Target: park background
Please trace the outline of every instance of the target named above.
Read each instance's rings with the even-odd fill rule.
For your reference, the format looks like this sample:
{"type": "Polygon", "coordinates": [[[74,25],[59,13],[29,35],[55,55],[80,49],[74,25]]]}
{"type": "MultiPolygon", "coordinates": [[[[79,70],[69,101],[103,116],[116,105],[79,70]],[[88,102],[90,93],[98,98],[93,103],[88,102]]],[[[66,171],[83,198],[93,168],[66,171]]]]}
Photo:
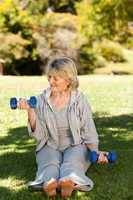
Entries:
{"type": "MultiPolygon", "coordinates": [[[[75,61],[77,65],[80,88],[86,96],[92,107],[94,118],[100,139],[100,149],[105,150],[115,150],[118,156],[117,163],[108,165],[93,165],[87,172],[88,176],[94,180],[95,186],[93,190],[88,193],[75,192],[70,199],[101,200],[133,200],[133,150],[132,146],[133,142],[133,46],[133,0],[45,0],[2,0],[0,3],[0,99],[0,200],[30,200],[35,200],[49,199],[43,193],[30,193],[26,186],[27,182],[34,179],[36,170],[35,157],[35,141],[28,137],[27,128],[27,117],[25,111],[11,110],[9,104],[10,98],[14,96],[19,97],[29,97],[33,95],[37,96],[48,84],[45,74],[45,68],[50,60],[56,57],[63,56],[71,57],[75,61]]],[[[56,199],[62,199],[58,195],[56,199]]]]}

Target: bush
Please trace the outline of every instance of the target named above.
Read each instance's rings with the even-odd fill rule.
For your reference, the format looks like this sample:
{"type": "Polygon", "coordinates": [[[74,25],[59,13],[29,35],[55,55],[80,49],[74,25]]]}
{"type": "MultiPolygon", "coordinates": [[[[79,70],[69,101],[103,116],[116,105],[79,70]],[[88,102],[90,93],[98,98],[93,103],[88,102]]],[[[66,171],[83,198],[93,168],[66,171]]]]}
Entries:
{"type": "Polygon", "coordinates": [[[92,39],[93,40],[101,37],[106,38],[104,37],[111,39],[120,32],[126,29],[127,27],[127,21],[128,23],[126,10],[127,4],[126,6],[126,1],[120,0],[119,1],[113,0],[92,0],[94,1],[87,0],[83,0],[80,2],[76,3],[75,7],[79,18],[79,28],[82,34],[87,37],[92,39]]]}
{"type": "Polygon", "coordinates": [[[46,13],[46,15],[43,15],[45,16],[41,18],[40,22],[42,27],[47,28],[57,28],[55,29],[60,28],[64,28],[74,31],[78,30],[77,29],[77,25],[78,21],[77,16],[73,15],[69,13],[56,13],[52,12],[50,13],[46,13]]]}
{"type": "Polygon", "coordinates": [[[9,74],[40,74],[40,69],[39,62],[40,62],[38,53],[36,49],[36,44],[34,39],[32,36],[34,31],[31,27],[37,24],[37,20],[36,16],[31,16],[30,12],[28,10],[21,8],[22,7],[17,4],[18,1],[10,0],[5,0],[1,2],[0,3],[0,32],[1,30],[0,39],[0,44],[1,42],[0,51],[0,58],[3,58],[5,62],[4,66],[4,73],[9,74]]]}
{"type": "Polygon", "coordinates": [[[123,49],[120,44],[119,44],[106,39],[102,41],[97,47],[97,49],[98,53],[99,53],[108,61],[118,62],[122,62],[126,61],[126,59],[124,55],[123,49]]]}
{"type": "Polygon", "coordinates": [[[126,42],[124,46],[129,49],[133,50],[133,36],[131,37],[129,37],[126,42]]]}
{"type": "Polygon", "coordinates": [[[87,74],[93,72],[93,71],[95,68],[95,64],[97,57],[96,59],[96,55],[95,53],[92,49],[87,46],[82,46],[80,49],[80,53],[79,57],[80,55],[79,63],[80,61],[79,66],[79,74],[87,74]]]}
{"type": "Polygon", "coordinates": [[[30,45],[29,44],[29,41],[22,38],[19,34],[8,33],[2,34],[1,32],[0,37],[0,57],[4,59],[5,61],[6,62],[11,63],[12,61],[12,59],[17,59],[15,60],[22,58],[20,57],[25,57],[25,58],[29,56],[29,54],[27,50],[26,51],[26,46],[30,45]]]}
{"type": "Polygon", "coordinates": [[[76,31],[76,16],[75,16],[71,14],[56,13],[52,12],[53,13],[47,13],[40,21],[41,28],[39,32],[37,33],[36,31],[33,35],[34,40],[35,38],[36,43],[37,51],[40,57],[43,62],[44,63],[42,67],[43,71],[45,71],[45,68],[50,59],[56,57],[62,56],[66,56],[70,57],[74,60],[76,61],[77,59],[77,50],[74,45],[77,32],[76,31]]]}
{"type": "Polygon", "coordinates": [[[32,49],[32,46],[29,40],[23,39],[19,34],[7,33],[2,34],[1,32],[0,37],[0,58],[4,60],[4,73],[7,74],[16,74],[14,75],[21,74],[30,74],[41,73],[36,70],[40,71],[39,68],[37,70],[38,65],[37,64],[38,59],[38,55],[36,51],[32,49]],[[34,71],[33,66],[37,68],[34,71]],[[36,66],[33,64],[36,63],[36,66]]]}
{"type": "Polygon", "coordinates": [[[101,68],[106,67],[107,63],[107,61],[103,56],[99,55],[97,55],[96,58],[96,60],[94,64],[95,64],[95,68],[101,68]]]}

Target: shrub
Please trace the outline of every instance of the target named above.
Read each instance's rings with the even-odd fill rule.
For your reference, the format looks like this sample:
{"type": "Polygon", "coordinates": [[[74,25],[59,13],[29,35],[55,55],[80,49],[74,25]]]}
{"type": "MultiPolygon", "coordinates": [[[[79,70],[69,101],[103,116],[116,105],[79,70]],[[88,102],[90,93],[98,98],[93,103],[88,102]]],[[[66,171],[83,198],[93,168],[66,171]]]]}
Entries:
{"type": "Polygon", "coordinates": [[[133,50],[133,36],[131,37],[129,37],[126,42],[125,45],[126,48],[131,49],[133,50]]]}
{"type": "Polygon", "coordinates": [[[92,49],[87,46],[82,46],[80,49],[80,56],[79,63],[80,61],[79,68],[79,74],[87,74],[93,72],[93,71],[95,68],[95,64],[97,57],[96,59],[96,55],[95,53],[92,49]]]}
{"type": "Polygon", "coordinates": [[[64,28],[69,29],[74,31],[77,30],[77,26],[78,20],[77,16],[73,15],[69,13],[56,13],[52,12],[50,13],[46,13],[46,15],[43,15],[45,16],[41,18],[40,22],[42,27],[46,28],[50,28],[52,27],[57,29],[58,28],[64,28]]]}
{"type": "MultiPolygon", "coordinates": [[[[34,63],[38,64],[35,62],[38,61],[38,55],[34,48],[34,50],[33,51],[30,41],[22,38],[19,34],[7,33],[2,34],[1,32],[0,37],[0,58],[4,60],[4,73],[7,74],[31,74],[35,72],[38,73],[40,72],[37,72],[37,69],[38,66],[36,64],[36,70],[34,70],[33,69],[33,64],[35,68],[35,66],[34,63]],[[30,73],[31,68],[32,70],[30,73]]],[[[38,70],[39,71],[40,71],[39,69],[38,70]]]]}
{"type": "Polygon", "coordinates": [[[26,46],[29,45],[29,41],[25,39],[24,39],[18,34],[8,33],[2,34],[1,32],[0,37],[0,57],[4,59],[6,63],[7,62],[10,62],[8,63],[12,62],[12,59],[20,59],[21,57],[25,57],[25,58],[29,56],[27,49],[26,51],[26,46]]]}
{"type": "Polygon", "coordinates": [[[99,55],[97,55],[96,58],[96,60],[94,64],[95,64],[95,68],[101,68],[106,67],[107,63],[107,61],[103,56],[99,55]]]}
{"type": "Polygon", "coordinates": [[[97,51],[108,61],[118,62],[122,62],[126,61],[126,59],[124,55],[123,49],[120,44],[104,39],[106,40],[104,40],[99,44],[97,48],[98,48],[97,51]]]}
{"type": "Polygon", "coordinates": [[[32,36],[34,30],[32,30],[32,28],[28,25],[36,25],[37,21],[37,20],[36,16],[31,16],[30,12],[28,10],[21,8],[22,7],[17,4],[18,1],[10,0],[5,0],[0,2],[0,32],[1,30],[0,39],[0,44],[1,42],[0,51],[0,58],[3,58],[5,61],[5,65],[4,72],[10,74],[33,74],[38,73],[40,74],[39,62],[40,62],[38,54],[36,50],[36,45],[34,40],[32,36]],[[34,71],[32,66],[34,66],[35,70],[34,71]],[[38,67],[38,71],[37,73],[37,69],[38,67]],[[36,62],[36,67],[35,65],[36,62]]]}
{"type": "Polygon", "coordinates": [[[107,37],[107,38],[111,39],[120,32],[124,30],[126,26],[127,28],[127,21],[128,23],[127,17],[126,6],[127,8],[126,2],[122,0],[117,1],[115,0],[94,0],[92,1],[88,0],[84,0],[75,4],[79,19],[79,29],[83,35],[89,38],[95,39],[103,37],[107,37]]]}

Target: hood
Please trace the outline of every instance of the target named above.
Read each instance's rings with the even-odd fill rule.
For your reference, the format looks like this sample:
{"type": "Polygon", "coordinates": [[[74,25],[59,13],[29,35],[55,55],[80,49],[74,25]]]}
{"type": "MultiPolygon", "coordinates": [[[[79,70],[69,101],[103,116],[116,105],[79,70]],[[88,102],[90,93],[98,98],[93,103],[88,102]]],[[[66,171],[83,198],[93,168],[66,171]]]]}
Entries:
{"type": "MultiPolygon", "coordinates": [[[[73,90],[75,91],[71,91],[70,104],[70,106],[74,104],[81,96],[81,92],[78,90],[73,90]]],[[[42,94],[43,96],[43,97],[48,104],[49,102],[49,98],[51,93],[51,89],[49,86],[48,88],[44,90],[42,94]]]]}

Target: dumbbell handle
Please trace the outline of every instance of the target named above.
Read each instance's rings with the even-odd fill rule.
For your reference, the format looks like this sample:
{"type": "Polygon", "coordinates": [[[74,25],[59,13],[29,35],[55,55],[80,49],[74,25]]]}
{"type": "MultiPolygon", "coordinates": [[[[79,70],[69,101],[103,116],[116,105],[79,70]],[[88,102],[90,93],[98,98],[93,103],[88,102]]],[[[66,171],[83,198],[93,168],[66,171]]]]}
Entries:
{"type": "MultiPolygon", "coordinates": [[[[27,102],[31,108],[35,108],[37,103],[37,100],[35,96],[31,96],[30,99],[27,100],[27,102]]],[[[18,106],[19,99],[18,101],[16,97],[14,97],[10,99],[10,105],[11,109],[16,109],[18,106]]]]}
{"type": "MultiPolygon", "coordinates": [[[[115,152],[111,152],[103,154],[108,157],[107,158],[109,163],[114,163],[116,161],[117,157],[115,152]]],[[[92,163],[96,163],[98,159],[99,155],[96,151],[91,151],[89,157],[90,162],[92,163]]]]}

